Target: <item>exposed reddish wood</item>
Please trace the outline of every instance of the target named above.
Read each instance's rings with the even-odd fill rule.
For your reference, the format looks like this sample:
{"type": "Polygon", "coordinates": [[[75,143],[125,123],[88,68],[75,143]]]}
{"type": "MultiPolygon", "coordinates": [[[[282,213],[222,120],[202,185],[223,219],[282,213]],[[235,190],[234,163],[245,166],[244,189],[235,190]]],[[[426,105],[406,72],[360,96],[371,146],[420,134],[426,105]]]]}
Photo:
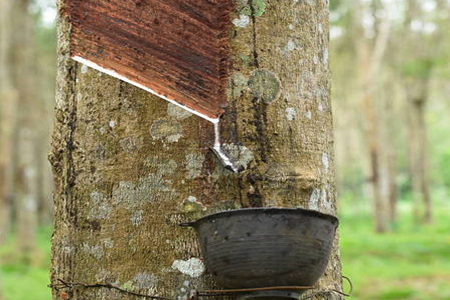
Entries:
{"type": "Polygon", "coordinates": [[[197,111],[211,118],[216,118],[222,113],[226,103],[225,93],[229,67],[228,52],[229,30],[229,14],[233,6],[233,0],[65,0],[64,12],[72,23],[71,41],[71,55],[81,57],[94,63],[103,68],[111,70],[128,79],[149,88],[159,94],[197,111]]]}

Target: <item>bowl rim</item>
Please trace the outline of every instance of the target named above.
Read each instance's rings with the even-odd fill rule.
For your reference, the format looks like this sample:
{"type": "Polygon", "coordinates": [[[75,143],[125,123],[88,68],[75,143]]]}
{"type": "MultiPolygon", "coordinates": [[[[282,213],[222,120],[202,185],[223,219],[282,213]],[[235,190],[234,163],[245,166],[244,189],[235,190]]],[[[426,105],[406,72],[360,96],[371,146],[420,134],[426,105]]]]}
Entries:
{"type": "Polygon", "coordinates": [[[249,212],[258,211],[266,213],[280,213],[280,212],[292,214],[300,214],[322,218],[330,221],[338,227],[339,223],[339,219],[333,215],[324,213],[316,210],[301,208],[291,208],[269,207],[258,207],[254,208],[246,208],[229,210],[213,213],[202,217],[194,221],[187,223],[191,226],[194,226],[199,223],[213,219],[218,219],[216,218],[222,217],[233,214],[244,214],[249,212]]]}

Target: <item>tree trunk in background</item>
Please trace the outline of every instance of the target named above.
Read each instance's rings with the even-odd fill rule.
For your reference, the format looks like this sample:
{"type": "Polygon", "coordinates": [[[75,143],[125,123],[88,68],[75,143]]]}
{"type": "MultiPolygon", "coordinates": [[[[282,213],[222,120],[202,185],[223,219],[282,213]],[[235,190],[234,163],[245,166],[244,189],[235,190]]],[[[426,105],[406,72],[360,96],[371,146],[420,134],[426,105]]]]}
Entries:
{"type": "MultiPolygon", "coordinates": [[[[39,187],[37,200],[38,206],[38,218],[39,224],[44,226],[48,226],[52,224],[52,219],[53,205],[52,194],[53,188],[52,181],[51,168],[49,164],[47,159],[48,155],[50,142],[48,133],[50,128],[46,122],[43,127],[40,131],[40,136],[43,138],[36,143],[37,150],[35,154],[37,162],[38,178],[38,187],[39,187]]],[[[49,112],[41,115],[45,118],[46,115],[50,116],[53,114],[49,112]]]]}
{"type": "Polygon", "coordinates": [[[6,112],[8,107],[9,101],[6,91],[10,89],[8,79],[9,76],[7,67],[8,59],[9,40],[7,35],[8,21],[6,17],[9,12],[8,5],[10,4],[5,0],[0,0],[0,137],[3,137],[0,141],[0,245],[2,245],[5,240],[9,226],[9,206],[7,200],[5,188],[7,159],[9,151],[9,139],[5,138],[7,135],[7,116],[6,112]]]}
{"type": "Polygon", "coordinates": [[[13,132],[15,127],[16,121],[17,92],[14,87],[12,79],[14,65],[11,61],[13,53],[14,42],[11,32],[13,27],[11,15],[12,9],[12,2],[7,0],[0,0],[0,138],[1,136],[0,145],[0,245],[3,242],[10,229],[11,215],[11,203],[13,191],[14,173],[14,165],[11,163],[14,151],[13,146],[13,132]]]}
{"type": "Polygon", "coordinates": [[[36,246],[37,212],[38,175],[35,157],[33,152],[35,149],[35,139],[31,128],[24,127],[19,130],[19,146],[20,152],[17,169],[17,174],[18,178],[16,182],[16,230],[18,249],[23,260],[28,263],[32,262],[36,254],[36,246]]]}
{"type": "Polygon", "coordinates": [[[387,231],[387,205],[386,200],[383,196],[383,183],[386,172],[383,172],[382,165],[382,161],[379,126],[380,122],[377,110],[379,101],[376,100],[376,88],[380,83],[379,79],[384,55],[389,37],[390,31],[390,19],[387,17],[375,22],[374,28],[368,29],[363,26],[364,18],[367,14],[371,14],[375,15],[372,10],[377,9],[387,11],[385,7],[377,8],[373,7],[371,2],[364,3],[359,0],[358,7],[355,12],[356,23],[360,28],[357,49],[361,82],[361,93],[362,109],[366,119],[365,129],[369,158],[369,175],[372,192],[372,199],[374,211],[375,227],[376,231],[380,233],[387,231]],[[373,40],[367,37],[369,30],[376,32],[376,35],[373,40]]]}
{"type": "MultiPolygon", "coordinates": [[[[53,237],[52,282],[108,283],[144,293],[186,300],[191,290],[215,287],[212,277],[204,272],[194,232],[177,226],[180,222],[193,220],[203,215],[231,208],[270,206],[311,208],[336,215],[332,118],[329,94],[328,45],[328,1],[289,1],[267,0],[265,6],[253,6],[253,2],[239,2],[240,13],[231,14],[236,24],[231,35],[233,68],[229,93],[229,105],[221,125],[223,145],[246,169],[238,174],[226,170],[209,149],[214,140],[213,125],[143,91],[69,60],[68,40],[70,27],[63,16],[59,23],[59,66],[55,126],[51,158],[55,182],[55,231],[53,237]]],[[[59,299],[61,292],[67,293],[70,299],[138,299],[121,295],[113,289],[76,287],[62,291],[54,290],[53,299],[59,299]]],[[[329,266],[319,285],[321,289],[341,289],[341,272],[336,240],[329,266]]],[[[334,293],[324,291],[319,299],[342,299],[334,293]]]]}
{"type": "Polygon", "coordinates": [[[37,201],[37,212],[39,225],[48,226],[52,224],[53,202],[52,196],[53,188],[53,181],[51,167],[48,161],[48,153],[50,152],[51,136],[51,124],[53,119],[54,95],[54,82],[55,74],[51,71],[51,67],[56,65],[55,59],[47,53],[46,57],[41,56],[40,63],[37,67],[40,74],[42,74],[42,78],[37,78],[38,84],[41,88],[38,101],[35,103],[40,122],[34,127],[35,143],[35,149],[34,153],[37,171],[37,185],[38,189],[36,197],[37,201]]]}
{"type": "Polygon", "coordinates": [[[394,99],[397,99],[395,92],[394,82],[397,82],[397,78],[393,77],[394,78],[387,78],[384,84],[382,99],[381,120],[381,143],[383,146],[381,155],[382,157],[382,162],[381,167],[383,175],[383,198],[386,199],[387,207],[387,219],[390,229],[394,229],[397,221],[397,209],[398,187],[396,178],[397,176],[397,147],[396,143],[397,139],[398,126],[396,126],[396,120],[398,115],[394,99]]]}
{"type": "MultiPolygon", "coordinates": [[[[386,197],[388,204],[388,220],[391,228],[395,227],[397,220],[397,209],[398,187],[396,179],[397,175],[397,157],[395,141],[395,131],[392,129],[396,127],[394,123],[395,115],[393,109],[393,104],[389,103],[386,105],[385,118],[386,118],[385,123],[384,149],[384,153],[385,157],[384,159],[386,172],[386,197]]],[[[391,102],[390,98],[387,102],[391,102]]]]}
{"type": "Polygon", "coordinates": [[[0,277],[0,300],[4,300],[3,294],[2,293],[2,282],[0,277]]]}
{"type": "Polygon", "coordinates": [[[16,100],[15,93],[11,90],[7,91],[2,89],[0,93],[0,134],[1,138],[0,145],[0,246],[4,242],[10,230],[11,215],[10,190],[12,183],[12,176],[9,163],[11,155],[11,146],[12,142],[11,133],[11,120],[14,118],[12,114],[16,100]]]}
{"type": "Polygon", "coordinates": [[[36,136],[39,136],[35,153],[38,166],[39,193],[38,198],[38,212],[40,225],[48,226],[52,224],[53,204],[52,194],[53,192],[53,181],[51,167],[47,158],[50,151],[52,125],[53,123],[53,114],[55,99],[56,55],[55,51],[56,47],[56,42],[53,38],[56,34],[55,29],[41,28],[45,35],[38,44],[39,58],[37,68],[40,75],[37,79],[37,83],[39,87],[38,99],[39,123],[36,129],[36,136]]]}
{"type": "Polygon", "coordinates": [[[35,82],[37,75],[35,65],[35,49],[31,15],[29,12],[30,1],[26,0],[14,1],[12,13],[14,28],[21,28],[21,34],[14,35],[14,54],[13,59],[14,73],[13,77],[15,86],[18,93],[17,115],[18,121],[15,131],[16,147],[15,159],[11,162],[15,164],[15,180],[14,187],[15,195],[14,202],[17,226],[16,227],[18,249],[23,259],[28,262],[31,261],[36,252],[36,242],[35,233],[37,226],[37,202],[38,180],[37,163],[34,155],[38,138],[35,133],[36,124],[37,112],[36,107],[37,103],[35,93],[38,87],[35,82]]]}
{"type": "MultiPolygon", "coordinates": [[[[411,183],[411,189],[414,205],[413,214],[417,223],[432,223],[432,208],[431,197],[429,188],[430,182],[428,174],[428,148],[427,128],[425,120],[426,107],[429,95],[429,86],[434,66],[433,62],[435,58],[431,56],[446,55],[447,51],[446,44],[442,43],[443,38],[442,33],[438,32],[428,37],[419,32],[415,32],[411,29],[415,19],[420,20],[424,18],[424,13],[421,7],[421,1],[415,0],[408,1],[406,16],[404,26],[406,41],[406,45],[413,51],[414,56],[404,63],[409,64],[413,64],[416,70],[405,75],[404,81],[407,107],[409,172],[411,183]],[[428,43],[422,41],[427,38],[428,43]],[[430,53],[430,48],[435,49],[430,53]]],[[[449,8],[445,0],[436,1],[437,7],[437,11],[445,11],[449,8]]],[[[445,27],[441,22],[440,26],[445,27]]]]}
{"type": "Polygon", "coordinates": [[[432,223],[432,208],[429,187],[427,152],[428,139],[427,138],[427,130],[425,120],[425,115],[428,92],[428,80],[414,80],[406,87],[408,110],[408,139],[409,169],[411,181],[414,206],[414,217],[418,223],[432,223]]]}

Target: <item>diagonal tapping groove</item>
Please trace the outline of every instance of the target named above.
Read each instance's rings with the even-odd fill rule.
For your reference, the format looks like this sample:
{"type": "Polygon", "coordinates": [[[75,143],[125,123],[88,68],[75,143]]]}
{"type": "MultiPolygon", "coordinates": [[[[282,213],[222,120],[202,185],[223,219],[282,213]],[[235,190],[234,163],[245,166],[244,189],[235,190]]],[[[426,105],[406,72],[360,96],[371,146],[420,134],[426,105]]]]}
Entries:
{"type": "Polygon", "coordinates": [[[229,52],[230,44],[229,32],[231,24],[229,15],[234,7],[234,0],[150,0],[137,2],[133,0],[63,0],[64,5],[62,11],[68,19],[72,27],[70,38],[70,53],[71,57],[94,68],[146,90],[191,111],[210,121],[215,120],[222,114],[227,102],[226,92],[231,63],[229,52]]]}

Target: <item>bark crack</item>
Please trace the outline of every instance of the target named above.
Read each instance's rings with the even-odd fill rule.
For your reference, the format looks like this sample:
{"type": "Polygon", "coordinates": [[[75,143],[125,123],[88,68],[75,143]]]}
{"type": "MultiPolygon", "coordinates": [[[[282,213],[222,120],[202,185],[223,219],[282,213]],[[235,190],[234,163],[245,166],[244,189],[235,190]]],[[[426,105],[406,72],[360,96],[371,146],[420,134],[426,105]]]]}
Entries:
{"type": "MultiPolygon", "coordinates": [[[[263,162],[267,162],[267,140],[265,134],[265,126],[267,118],[266,106],[264,102],[259,98],[254,99],[256,124],[257,135],[260,141],[261,149],[261,159],[263,162]]],[[[254,0],[249,0],[249,4],[251,12],[252,25],[253,33],[253,54],[254,66],[257,68],[261,67],[260,66],[258,57],[257,46],[256,11],[254,3],[254,0]]]]}
{"type": "Polygon", "coordinates": [[[254,98],[253,103],[254,101],[255,115],[255,121],[256,133],[259,141],[260,149],[260,157],[263,162],[267,162],[267,144],[268,142],[265,131],[267,119],[267,106],[263,100],[259,98],[254,98]]]}
{"type": "MultiPolygon", "coordinates": [[[[54,278],[58,274],[68,280],[72,280],[76,276],[75,265],[75,259],[77,248],[73,246],[77,244],[78,203],[75,199],[73,191],[76,181],[76,167],[74,164],[74,154],[76,147],[76,139],[75,134],[77,118],[77,99],[76,95],[77,65],[70,58],[70,48],[65,34],[58,37],[58,54],[62,59],[58,62],[57,91],[57,104],[55,120],[55,127],[53,135],[53,141],[52,152],[49,157],[53,166],[53,171],[55,179],[55,192],[54,196],[55,206],[55,227],[52,240],[53,245],[52,254],[52,272],[51,277],[54,278]],[[63,270],[58,269],[61,265],[65,266],[63,270]]],[[[72,28],[65,18],[61,18],[57,25],[59,33],[67,33],[69,36],[72,28]]],[[[58,7],[61,10],[63,6],[63,2],[57,1],[58,7]]],[[[75,292],[71,291],[69,296],[72,300],[75,292]]]]}
{"type": "MultiPolygon", "coordinates": [[[[76,129],[77,115],[76,87],[77,75],[77,68],[70,67],[68,71],[68,77],[72,77],[70,81],[75,83],[70,87],[70,97],[68,100],[68,119],[66,120],[67,132],[66,146],[67,152],[66,158],[67,174],[65,180],[64,193],[66,197],[70,197],[71,193],[70,189],[75,185],[74,155],[73,156],[76,146],[74,140],[74,134],[76,129]]],[[[74,226],[76,223],[77,213],[75,213],[71,210],[69,213],[73,212],[73,218],[74,226]]],[[[72,201],[68,201],[73,204],[72,209],[76,210],[76,204],[72,201]]]]}
{"type": "Polygon", "coordinates": [[[250,0],[249,3],[250,8],[251,12],[252,27],[253,33],[253,58],[254,66],[257,68],[259,68],[258,54],[257,49],[257,42],[256,23],[256,17],[255,15],[256,11],[254,5],[253,0],[250,0]]]}
{"type": "Polygon", "coordinates": [[[121,79],[119,82],[118,95],[119,99],[123,99],[124,93],[124,85],[123,85],[124,83],[121,79]]]}

